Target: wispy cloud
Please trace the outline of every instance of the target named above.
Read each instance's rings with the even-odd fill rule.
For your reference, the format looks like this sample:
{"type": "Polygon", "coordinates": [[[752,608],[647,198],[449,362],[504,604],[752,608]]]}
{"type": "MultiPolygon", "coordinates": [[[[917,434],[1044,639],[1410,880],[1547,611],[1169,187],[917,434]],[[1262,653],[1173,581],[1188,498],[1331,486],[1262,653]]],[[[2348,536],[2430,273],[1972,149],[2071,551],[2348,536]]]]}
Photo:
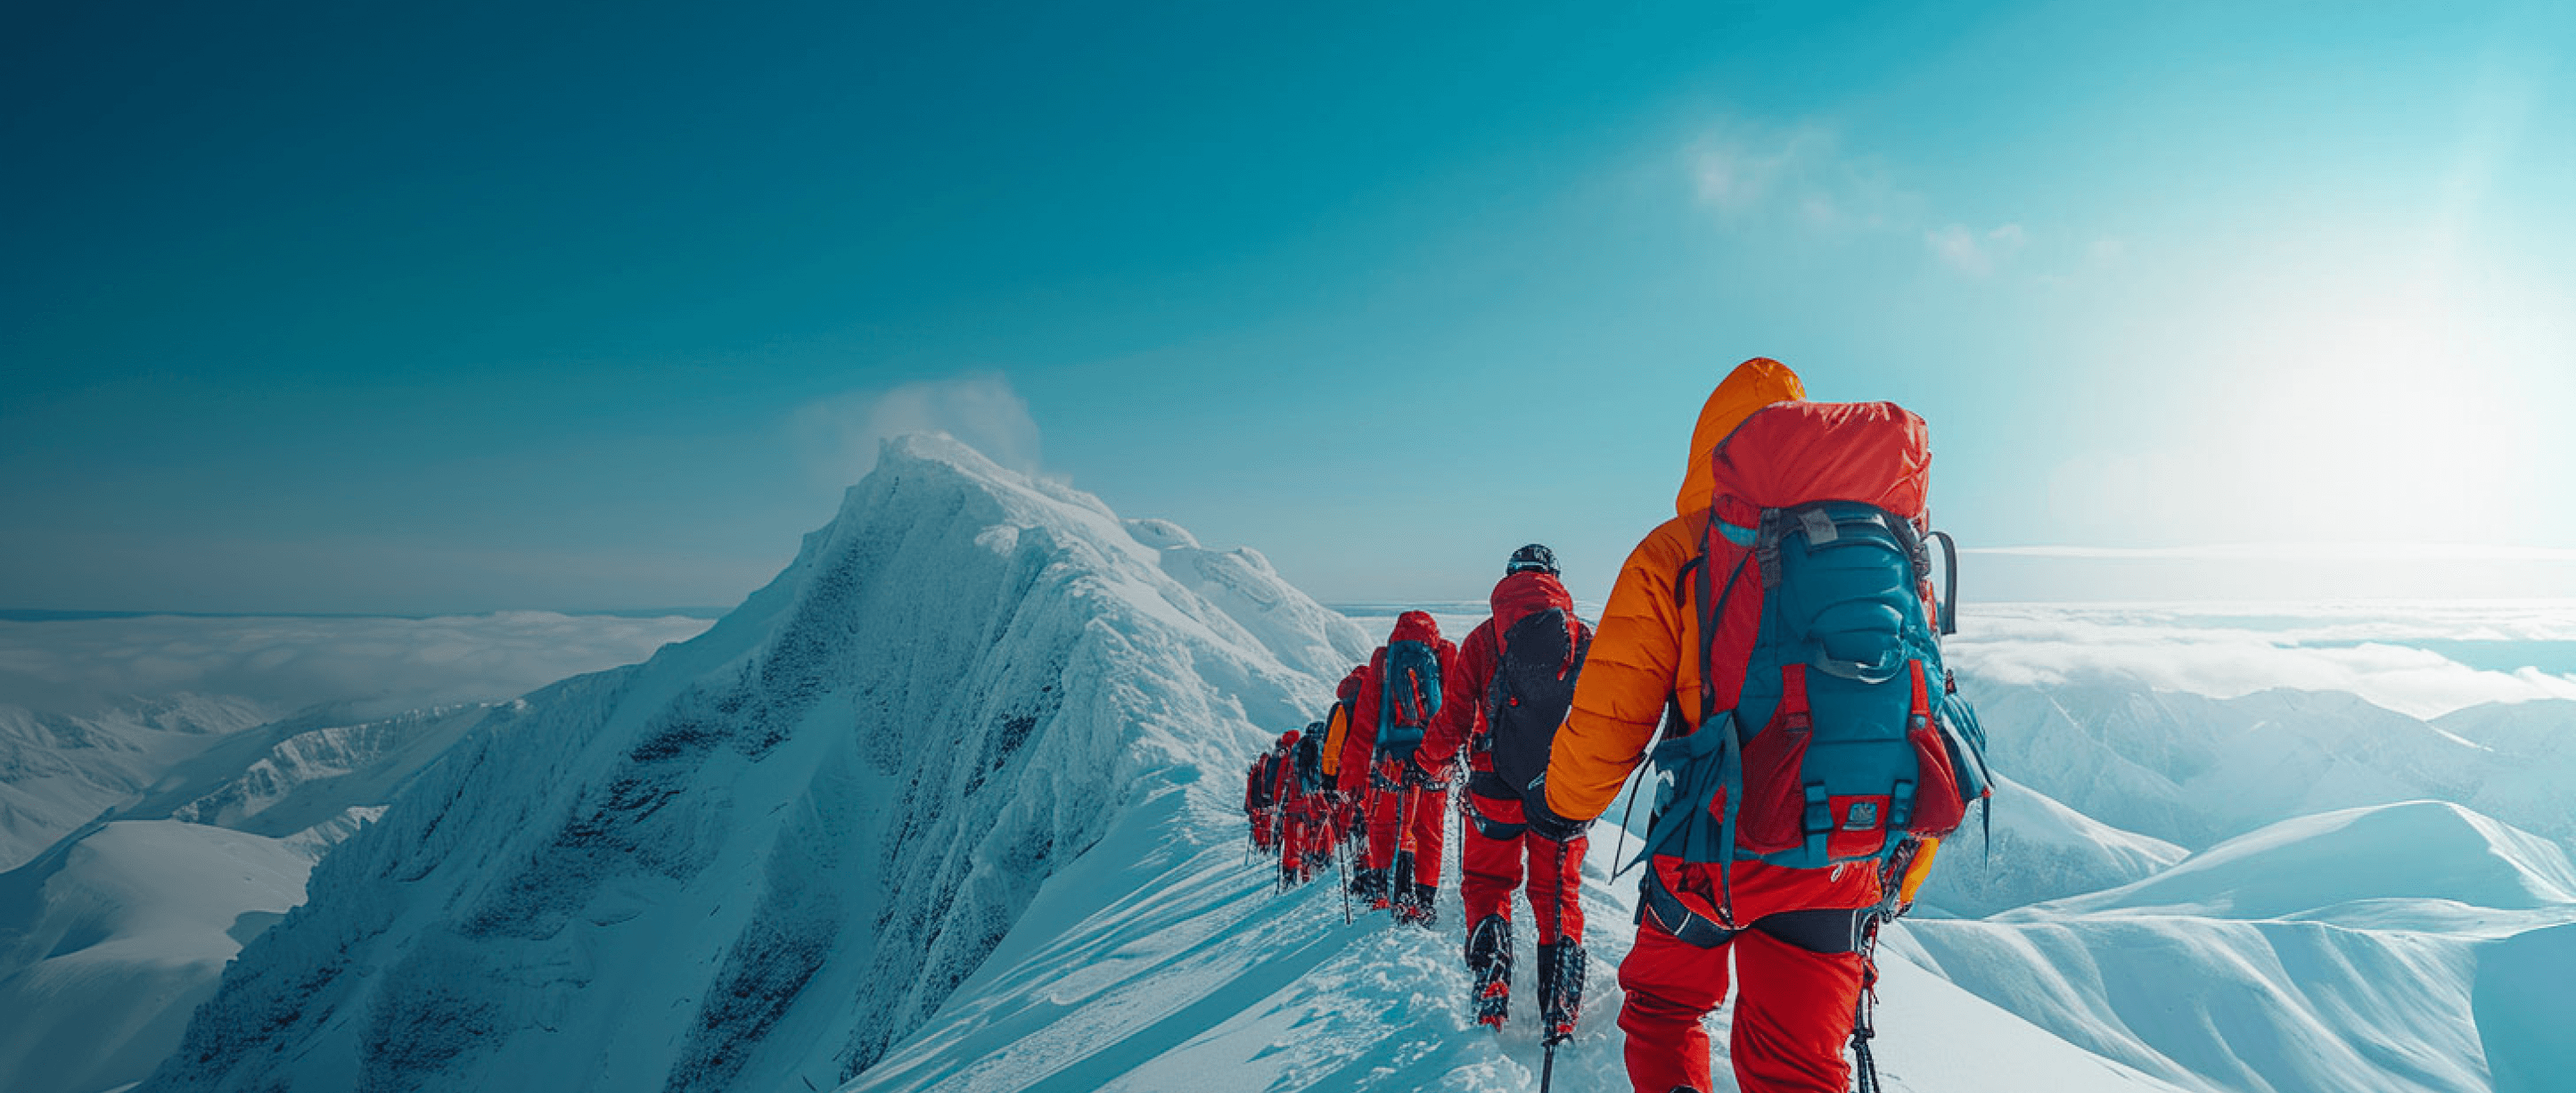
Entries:
{"type": "Polygon", "coordinates": [[[1885,170],[1869,158],[1847,154],[1835,130],[1812,122],[1781,128],[1732,121],[1713,128],[1686,149],[1685,157],[1698,201],[1729,221],[1786,219],[1810,230],[1837,231],[1889,230],[1914,222],[1920,197],[1896,185],[1885,170]]]}
{"type": "Polygon", "coordinates": [[[1974,277],[1984,277],[1992,274],[2000,264],[2019,252],[2025,241],[2025,234],[2020,225],[2008,223],[1980,234],[1961,224],[1954,223],[1924,233],[1925,244],[1940,261],[1958,271],[1974,277]]]}
{"type": "Polygon", "coordinates": [[[2023,251],[2028,229],[2016,222],[1980,229],[1928,213],[1926,197],[1900,183],[1895,173],[1875,158],[1848,150],[1836,129],[1813,120],[1779,127],[1732,119],[1712,127],[1684,150],[1696,199],[1731,225],[1790,224],[1807,231],[1851,234],[1920,235],[1931,255],[1944,266],[1970,277],[1989,277],[2023,251]]]}
{"type": "Polygon", "coordinates": [[[1040,464],[1040,431],[1024,400],[1000,372],[973,372],[939,380],[908,384],[889,389],[852,392],[808,403],[794,411],[789,426],[815,475],[834,485],[848,485],[874,468],[882,440],[909,433],[941,432],[974,447],[1000,466],[1035,473],[1040,464]]]}

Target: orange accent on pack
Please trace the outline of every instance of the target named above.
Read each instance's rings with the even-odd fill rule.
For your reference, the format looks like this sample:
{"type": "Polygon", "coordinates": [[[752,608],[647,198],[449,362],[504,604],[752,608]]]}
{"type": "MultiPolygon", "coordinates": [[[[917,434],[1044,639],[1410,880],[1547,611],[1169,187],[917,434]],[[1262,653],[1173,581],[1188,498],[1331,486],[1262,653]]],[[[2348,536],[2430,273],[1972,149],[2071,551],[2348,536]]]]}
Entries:
{"type": "Polygon", "coordinates": [[[1913,902],[1919,889],[1928,877],[1933,861],[1937,855],[1940,838],[1922,838],[1909,866],[1899,884],[1899,896],[1901,901],[1907,903],[1913,902]]]}

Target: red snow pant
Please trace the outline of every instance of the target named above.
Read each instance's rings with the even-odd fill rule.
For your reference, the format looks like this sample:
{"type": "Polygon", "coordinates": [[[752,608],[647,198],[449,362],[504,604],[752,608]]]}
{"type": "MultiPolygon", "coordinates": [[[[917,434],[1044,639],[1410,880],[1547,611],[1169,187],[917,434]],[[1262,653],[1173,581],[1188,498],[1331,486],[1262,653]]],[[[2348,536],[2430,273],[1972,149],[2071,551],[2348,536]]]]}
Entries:
{"type": "Polygon", "coordinates": [[[1636,1093],[1669,1093],[1677,1087],[1712,1091],[1710,1042],[1700,1020],[1723,1003],[1729,990],[1729,952],[1743,985],[1736,998],[1730,1043],[1733,1070],[1741,1093],[1845,1093],[1851,1076],[1843,1053],[1851,1034],[1864,971],[1863,957],[1858,952],[1818,953],[1765,931],[1765,919],[1706,950],[1679,940],[1647,914],[1617,975],[1626,999],[1618,1022],[1626,1035],[1625,1062],[1636,1093]]]}
{"type": "MultiPolygon", "coordinates": [[[[1368,844],[1365,861],[1369,869],[1390,869],[1398,849],[1410,850],[1414,866],[1413,883],[1437,887],[1445,844],[1445,822],[1449,801],[1446,786],[1406,786],[1399,789],[1382,789],[1371,793],[1368,805],[1368,844]],[[1407,831],[1398,833],[1399,811],[1407,831]]],[[[1391,882],[1400,882],[1406,878],[1389,877],[1391,882]]]]}
{"type": "Polygon", "coordinates": [[[1555,942],[1560,935],[1580,943],[1584,922],[1580,899],[1580,875],[1588,840],[1581,836],[1561,845],[1526,830],[1521,801],[1488,797],[1469,791],[1466,800],[1472,814],[1464,832],[1461,885],[1465,922],[1470,928],[1490,914],[1510,918],[1512,892],[1524,882],[1523,856],[1527,857],[1528,896],[1540,945],[1555,942]]]}
{"type": "Polygon", "coordinates": [[[1315,870],[1315,863],[1326,861],[1330,850],[1330,833],[1324,804],[1319,797],[1308,796],[1284,809],[1280,843],[1283,869],[1304,871],[1311,875],[1315,870]]]}
{"type": "Polygon", "coordinates": [[[1255,847],[1264,850],[1273,848],[1276,844],[1276,819],[1273,809],[1256,809],[1251,813],[1252,835],[1255,847]]]}

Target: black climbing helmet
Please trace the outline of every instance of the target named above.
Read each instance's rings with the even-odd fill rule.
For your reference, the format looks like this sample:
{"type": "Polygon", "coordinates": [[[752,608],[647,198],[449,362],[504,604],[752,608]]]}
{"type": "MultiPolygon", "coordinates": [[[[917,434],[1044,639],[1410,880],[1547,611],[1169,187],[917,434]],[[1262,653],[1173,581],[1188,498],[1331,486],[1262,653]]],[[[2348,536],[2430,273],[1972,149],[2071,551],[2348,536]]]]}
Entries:
{"type": "Polygon", "coordinates": [[[1506,566],[1506,575],[1534,570],[1544,572],[1550,575],[1560,575],[1553,553],[1547,546],[1533,543],[1523,546],[1513,553],[1506,566]]]}

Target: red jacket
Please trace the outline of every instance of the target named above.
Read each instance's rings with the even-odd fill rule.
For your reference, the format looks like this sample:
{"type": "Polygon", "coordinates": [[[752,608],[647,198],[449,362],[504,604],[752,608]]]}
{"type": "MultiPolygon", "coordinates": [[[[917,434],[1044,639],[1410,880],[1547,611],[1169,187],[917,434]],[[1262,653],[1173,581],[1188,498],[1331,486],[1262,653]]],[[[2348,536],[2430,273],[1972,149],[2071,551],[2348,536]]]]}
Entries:
{"type": "Polygon", "coordinates": [[[1576,615],[1572,599],[1557,577],[1538,571],[1526,571],[1505,576],[1490,593],[1491,615],[1477,626],[1460,648],[1456,700],[1444,702],[1441,719],[1434,725],[1417,757],[1426,770],[1444,770],[1461,747],[1468,747],[1471,771],[1491,772],[1493,761],[1480,742],[1488,728],[1485,706],[1499,662],[1499,635],[1529,615],[1554,608],[1562,611],[1569,624],[1569,651],[1581,648],[1592,631],[1576,615]]]}
{"type": "MultiPolygon", "coordinates": [[[[1386,649],[1383,644],[1372,653],[1370,663],[1358,671],[1360,683],[1355,699],[1349,730],[1345,735],[1337,780],[1338,787],[1349,792],[1367,787],[1369,762],[1375,751],[1386,649]]],[[[1441,666],[1442,716],[1435,718],[1431,730],[1436,732],[1454,702],[1474,702],[1460,687],[1464,684],[1456,646],[1441,637],[1435,621],[1426,613],[1418,610],[1402,613],[1387,641],[1417,641],[1431,646],[1441,666]]]]}

